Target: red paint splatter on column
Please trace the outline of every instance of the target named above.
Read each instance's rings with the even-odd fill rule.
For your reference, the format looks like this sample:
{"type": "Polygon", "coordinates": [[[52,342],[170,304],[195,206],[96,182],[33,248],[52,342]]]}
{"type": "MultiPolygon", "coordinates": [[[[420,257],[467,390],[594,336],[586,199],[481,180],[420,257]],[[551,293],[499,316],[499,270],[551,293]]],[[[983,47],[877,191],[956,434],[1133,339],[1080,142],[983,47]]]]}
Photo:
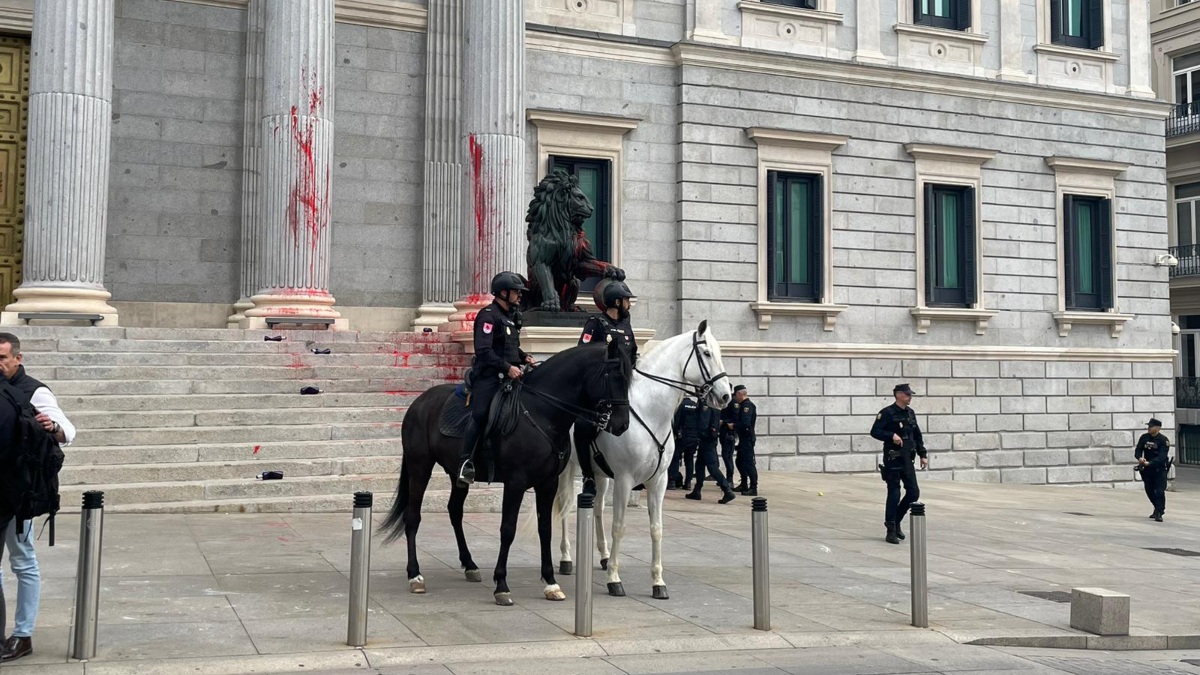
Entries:
{"type": "Polygon", "coordinates": [[[484,152],[474,134],[470,134],[469,142],[470,165],[474,215],[476,232],[477,252],[474,274],[474,287],[479,288],[482,283],[485,265],[495,265],[494,236],[499,224],[496,220],[494,198],[492,188],[488,183],[484,174],[484,152]]]}
{"type": "MultiPolygon", "coordinates": [[[[302,84],[307,90],[304,99],[307,108],[302,110],[300,106],[292,106],[290,110],[291,142],[295,144],[297,164],[289,197],[286,218],[295,248],[299,248],[303,231],[307,233],[309,246],[315,251],[328,227],[330,203],[329,193],[330,183],[329,167],[324,167],[323,181],[319,180],[320,176],[315,144],[315,133],[319,115],[324,105],[324,88],[317,85],[315,72],[310,78],[306,67],[301,74],[302,84]]],[[[315,254],[309,258],[310,278],[316,261],[315,254]]]]}

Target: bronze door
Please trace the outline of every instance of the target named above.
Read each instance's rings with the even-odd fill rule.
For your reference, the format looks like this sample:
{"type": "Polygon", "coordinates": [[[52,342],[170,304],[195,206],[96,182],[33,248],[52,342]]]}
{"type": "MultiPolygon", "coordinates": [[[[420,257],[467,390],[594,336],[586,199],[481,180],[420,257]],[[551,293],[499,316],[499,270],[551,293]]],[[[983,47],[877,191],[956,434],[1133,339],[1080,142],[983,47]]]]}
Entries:
{"type": "Polygon", "coordinates": [[[21,269],[25,208],[26,145],[28,122],[28,98],[30,43],[28,39],[0,35],[0,307],[13,302],[13,292],[21,282],[21,269]]]}

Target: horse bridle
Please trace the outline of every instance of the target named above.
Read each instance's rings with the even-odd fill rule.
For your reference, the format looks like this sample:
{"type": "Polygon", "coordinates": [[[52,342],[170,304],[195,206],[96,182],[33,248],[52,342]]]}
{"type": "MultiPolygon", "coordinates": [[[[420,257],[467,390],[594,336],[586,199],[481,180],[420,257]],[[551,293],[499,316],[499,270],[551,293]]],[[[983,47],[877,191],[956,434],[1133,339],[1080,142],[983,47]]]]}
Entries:
{"type": "Polygon", "coordinates": [[[643,371],[635,367],[634,371],[649,379],[694,396],[699,400],[705,398],[710,394],[716,383],[722,378],[727,377],[727,373],[723,371],[713,376],[705,361],[700,355],[700,346],[707,346],[707,338],[701,338],[698,332],[693,332],[692,349],[683,368],[684,374],[694,357],[697,362],[704,382],[700,386],[685,381],[675,380],[643,371]]]}
{"type": "MultiPolygon", "coordinates": [[[[581,407],[535,389],[522,383],[521,388],[546,401],[552,406],[575,416],[577,420],[594,426],[601,431],[607,430],[616,407],[620,405],[629,406],[629,400],[614,397],[612,377],[621,375],[621,355],[614,358],[605,357],[606,367],[597,377],[604,377],[605,397],[598,401],[595,408],[591,410],[581,407]],[[613,363],[618,364],[617,368],[612,367],[613,363]]],[[[541,430],[525,409],[524,415],[536,429],[541,430]]]]}

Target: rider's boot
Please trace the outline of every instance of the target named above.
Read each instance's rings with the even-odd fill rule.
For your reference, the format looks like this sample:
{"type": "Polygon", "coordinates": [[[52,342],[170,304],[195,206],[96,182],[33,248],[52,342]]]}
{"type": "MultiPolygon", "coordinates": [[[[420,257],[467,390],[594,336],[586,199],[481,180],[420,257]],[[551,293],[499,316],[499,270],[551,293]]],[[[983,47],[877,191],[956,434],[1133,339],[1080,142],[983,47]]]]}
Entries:
{"type": "Polygon", "coordinates": [[[594,478],[590,476],[583,476],[582,493],[593,496],[593,498],[596,494],[596,486],[594,478]]]}
{"type": "Polygon", "coordinates": [[[475,470],[472,459],[474,451],[478,441],[479,433],[478,425],[471,423],[467,431],[464,436],[460,458],[461,464],[456,483],[459,487],[468,488],[473,484],[475,477],[475,470]]]}

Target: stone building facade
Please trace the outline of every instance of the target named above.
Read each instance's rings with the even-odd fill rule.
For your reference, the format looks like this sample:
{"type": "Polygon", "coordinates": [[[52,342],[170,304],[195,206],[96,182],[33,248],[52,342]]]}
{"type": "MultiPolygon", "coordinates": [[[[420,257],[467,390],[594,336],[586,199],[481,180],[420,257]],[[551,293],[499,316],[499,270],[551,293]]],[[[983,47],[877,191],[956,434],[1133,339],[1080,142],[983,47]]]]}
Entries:
{"type": "MultiPolygon", "coordinates": [[[[53,27],[85,4],[112,22],[111,59],[77,64],[83,74],[62,86],[34,77],[31,97],[85,96],[72,83],[111,77],[111,104],[106,191],[80,203],[107,205],[85,220],[100,239],[30,237],[33,231],[64,232],[61,218],[25,222],[24,283],[9,318],[37,300],[39,287],[107,304],[105,322],[180,327],[246,325],[273,313],[333,317],[352,330],[460,329],[492,272],[523,265],[523,212],[536,180],[554,164],[576,171],[601,209],[591,226],[638,295],[633,323],[668,336],[707,320],[725,346],[726,366],[759,403],[760,463],[777,470],[871,472],[879,452],[866,432],[897,380],[912,383],[933,457],[930,478],[1033,483],[1128,483],[1134,435],[1152,414],[1174,429],[1173,372],[1165,183],[1164,105],[1153,97],[1148,7],[1128,0],[540,0],[305,0],[41,0],[29,14],[18,0],[0,0],[3,32],[33,38],[33,69],[61,52],[38,50],[52,38],[68,52],[95,36],[53,27]],[[31,260],[67,248],[103,272],[99,278],[29,272],[31,260]]],[[[29,194],[74,190],[51,165],[29,176],[29,194]]]]}

